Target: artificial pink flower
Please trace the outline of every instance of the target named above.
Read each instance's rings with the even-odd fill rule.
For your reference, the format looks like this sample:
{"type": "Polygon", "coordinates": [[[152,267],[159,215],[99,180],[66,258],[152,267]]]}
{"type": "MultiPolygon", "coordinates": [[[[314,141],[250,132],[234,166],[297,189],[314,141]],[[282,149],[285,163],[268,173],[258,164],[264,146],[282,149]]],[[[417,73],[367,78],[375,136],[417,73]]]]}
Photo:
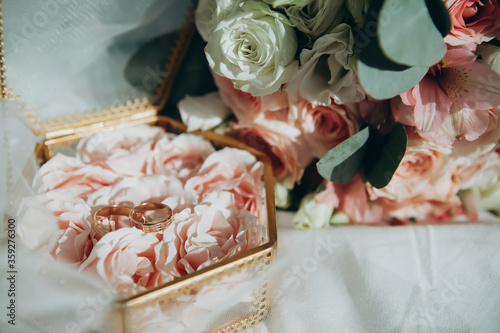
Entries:
{"type": "Polygon", "coordinates": [[[129,176],[139,176],[146,173],[147,165],[157,141],[161,139],[168,140],[173,136],[164,132],[161,128],[145,125],[141,125],[104,132],[100,132],[92,136],[82,139],[79,143],[77,149],[77,156],[83,163],[98,165],[111,170],[120,175],[129,176]]]}
{"type": "Polygon", "coordinates": [[[179,212],[187,207],[192,207],[198,202],[198,196],[196,192],[189,189],[185,189],[181,181],[172,176],[156,175],[150,175],[139,177],[126,177],[112,186],[103,187],[88,196],[88,204],[94,207],[113,205],[119,205],[133,207],[145,202],[161,202],[168,205],[175,212],[179,212]]]}
{"type": "Polygon", "coordinates": [[[111,185],[119,181],[122,177],[114,172],[97,165],[89,165],[82,163],[79,159],[66,156],[62,154],[58,154],[52,158],[42,166],[35,176],[33,182],[34,189],[39,193],[45,192],[59,188],[66,188],[79,197],[85,200],[89,194],[104,186],[111,185]]]}
{"type": "Polygon", "coordinates": [[[298,118],[296,122],[298,128],[301,129],[304,138],[307,143],[312,155],[317,158],[321,158],[328,151],[346,139],[357,133],[360,125],[360,116],[348,108],[344,105],[336,105],[333,101],[328,106],[318,105],[316,106],[306,100],[302,99],[297,102],[298,118]]]}
{"type": "Polygon", "coordinates": [[[413,88],[392,100],[392,110],[396,120],[407,125],[415,126],[421,134],[438,141],[442,144],[445,141],[449,143],[464,138],[469,141],[473,141],[486,132],[490,124],[489,110],[500,104],[500,75],[485,65],[474,61],[475,57],[473,53],[475,47],[471,44],[458,47],[450,47],[442,62],[429,70],[428,74],[413,88]],[[445,130],[444,134],[438,133],[445,130]]]}
{"type": "Polygon", "coordinates": [[[173,227],[166,229],[163,235],[163,241],[156,247],[157,259],[156,266],[162,273],[162,280],[167,281],[173,278],[194,272],[261,245],[265,235],[265,227],[258,223],[256,216],[245,210],[239,210],[235,208],[224,209],[214,206],[201,204],[195,207],[193,211],[187,209],[180,213],[175,215],[173,227]]]}
{"type": "Polygon", "coordinates": [[[91,224],[91,208],[82,200],[66,189],[56,189],[51,191],[27,198],[21,202],[19,211],[18,232],[24,244],[31,249],[41,250],[49,252],[51,256],[64,262],[72,264],[80,263],[87,258],[93,246],[92,234],[94,233],[91,224]]]}
{"type": "Polygon", "coordinates": [[[254,96],[251,94],[234,88],[232,81],[226,77],[219,76],[212,72],[216,84],[220,95],[225,105],[228,106],[239,121],[252,121],[259,116],[260,113],[267,111],[278,111],[288,107],[288,96],[283,90],[279,90],[273,94],[261,96],[254,96]]]}
{"type": "Polygon", "coordinates": [[[493,39],[498,32],[500,27],[500,6],[498,0],[447,0],[446,5],[450,14],[452,26],[450,34],[445,37],[445,41],[451,45],[459,45],[472,42],[478,44],[493,39]]]}
{"type": "Polygon", "coordinates": [[[199,194],[201,200],[214,191],[227,191],[233,193],[235,200],[235,205],[237,209],[246,209],[259,217],[263,205],[262,200],[264,196],[263,177],[264,166],[262,162],[258,161],[255,156],[246,151],[227,147],[210,155],[204,162],[197,175],[189,179],[186,183],[186,189],[194,191],[199,194]]]}
{"type": "Polygon", "coordinates": [[[80,272],[91,272],[98,276],[106,285],[109,289],[124,297],[128,297],[156,286],[159,285],[159,273],[154,267],[155,257],[154,247],[159,241],[155,234],[147,233],[135,228],[122,228],[106,234],[97,242],[89,256],[80,266],[80,272]]]}
{"type": "Polygon", "coordinates": [[[213,145],[205,139],[197,135],[189,134],[181,134],[172,139],[166,138],[160,139],[155,146],[153,153],[148,161],[147,174],[154,175],[154,174],[169,175],[175,176],[184,183],[191,177],[196,174],[206,158],[215,151],[213,145]]]}

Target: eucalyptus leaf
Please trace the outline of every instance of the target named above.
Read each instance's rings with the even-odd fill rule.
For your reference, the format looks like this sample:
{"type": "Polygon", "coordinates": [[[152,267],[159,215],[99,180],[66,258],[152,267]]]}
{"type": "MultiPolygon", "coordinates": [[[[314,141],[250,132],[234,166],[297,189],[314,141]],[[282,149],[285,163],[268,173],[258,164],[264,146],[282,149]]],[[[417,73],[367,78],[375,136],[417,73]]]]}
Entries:
{"type": "Polygon", "coordinates": [[[377,35],[382,50],[387,57],[398,64],[413,66],[429,67],[439,62],[445,54],[447,49],[440,31],[436,27],[427,7],[426,0],[385,0],[381,8],[378,16],[377,35]]]}
{"type": "Polygon", "coordinates": [[[377,188],[385,187],[390,181],[405,154],[407,142],[407,135],[404,126],[398,123],[394,127],[391,132],[385,135],[381,135],[374,129],[370,127],[370,138],[363,162],[363,173],[365,178],[373,186],[377,188]]]}
{"type": "Polygon", "coordinates": [[[442,0],[426,0],[426,5],[429,11],[431,17],[436,27],[444,38],[451,30],[451,19],[447,8],[445,4],[442,0]]]}
{"type": "MultiPolygon", "coordinates": [[[[413,87],[424,77],[428,70],[428,67],[412,66],[414,67],[398,64],[387,58],[381,49],[378,40],[374,34],[370,39],[370,33],[374,31],[370,30],[370,25],[376,24],[376,15],[371,15],[370,20],[366,23],[363,31],[359,31],[355,41],[355,49],[357,53],[351,59],[352,64],[358,76],[361,85],[368,95],[376,99],[389,99],[398,95],[408,90],[413,87]]],[[[381,5],[379,0],[375,0],[372,7],[375,12],[381,5]]]]}
{"type": "Polygon", "coordinates": [[[382,69],[369,65],[358,58],[355,63],[356,72],[360,81],[361,86],[365,90],[367,94],[376,99],[390,99],[412,88],[424,77],[428,70],[426,67],[409,67],[398,70],[382,69]]]}
{"type": "Polygon", "coordinates": [[[351,137],[347,139],[330,150],[323,156],[317,164],[318,171],[322,177],[336,183],[349,183],[359,171],[361,167],[370,132],[369,127],[366,127],[351,137]]]}

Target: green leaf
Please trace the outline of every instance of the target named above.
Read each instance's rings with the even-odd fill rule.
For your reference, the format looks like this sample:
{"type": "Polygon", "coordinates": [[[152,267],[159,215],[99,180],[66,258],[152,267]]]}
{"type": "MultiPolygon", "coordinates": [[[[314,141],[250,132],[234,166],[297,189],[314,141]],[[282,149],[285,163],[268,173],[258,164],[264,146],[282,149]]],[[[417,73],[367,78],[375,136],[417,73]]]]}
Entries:
{"type": "Polygon", "coordinates": [[[450,33],[451,29],[451,19],[447,8],[442,0],[426,0],[426,5],[436,28],[440,31],[441,35],[444,37],[450,33]]]}
{"type": "Polygon", "coordinates": [[[384,100],[392,98],[412,88],[424,77],[428,70],[426,67],[403,67],[387,61],[384,66],[373,64],[373,60],[364,61],[360,58],[354,60],[354,66],[362,87],[368,95],[376,99],[384,100]]]}
{"type": "Polygon", "coordinates": [[[370,133],[369,127],[367,127],[362,130],[333,148],[324,155],[317,164],[318,171],[322,177],[333,182],[340,183],[349,183],[359,171],[361,167],[365,150],[370,133]]]}
{"type": "Polygon", "coordinates": [[[404,126],[398,123],[394,127],[391,132],[385,135],[381,135],[374,129],[370,127],[370,140],[363,161],[363,172],[365,179],[369,181],[371,185],[377,188],[385,187],[390,181],[405,154],[407,142],[407,135],[404,126]]]}
{"type": "Polygon", "coordinates": [[[427,7],[426,0],[385,0],[378,15],[377,26],[377,33],[379,42],[382,50],[387,57],[398,64],[413,66],[429,67],[439,62],[445,54],[447,49],[440,31],[436,27],[427,7]]]}
{"type": "MultiPolygon", "coordinates": [[[[398,64],[387,58],[381,49],[373,30],[370,26],[376,25],[376,15],[372,14],[371,21],[367,22],[363,31],[359,31],[355,40],[355,48],[356,54],[351,58],[352,64],[358,76],[361,85],[368,95],[376,99],[389,99],[398,95],[408,90],[413,87],[424,77],[428,70],[428,67],[413,66],[415,67],[398,64]]],[[[379,9],[381,5],[381,0],[374,0],[370,13],[376,13],[379,9]]]]}

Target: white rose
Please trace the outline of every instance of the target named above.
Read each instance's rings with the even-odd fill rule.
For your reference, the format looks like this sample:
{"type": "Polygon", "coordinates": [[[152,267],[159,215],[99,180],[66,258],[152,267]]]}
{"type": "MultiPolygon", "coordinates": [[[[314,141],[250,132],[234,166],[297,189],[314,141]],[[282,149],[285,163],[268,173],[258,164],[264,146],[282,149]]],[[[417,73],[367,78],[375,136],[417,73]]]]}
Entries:
{"type": "Polygon", "coordinates": [[[318,229],[323,228],[329,225],[334,209],[335,208],[331,205],[316,203],[315,198],[315,193],[310,193],[303,198],[301,202],[300,207],[296,214],[292,220],[296,228],[301,230],[318,229]]]}
{"type": "Polygon", "coordinates": [[[457,168],[455,172],[454,178],[457,182],[461,190],[470,193],[473,201],[477,208],[483,210],[489,210],[500,214],[500,155],[494,150],[489,153],[471,158],[462,156],[456,159],[457,168]]]}
{"type": "Polygon", "coordinates": [[[364,99],[365,95],[357,84],[357,77],[349,62],[349,58],[353,53],[352,48],[354,43],[353,34],[348,24],[340,24],[329,33],[316,40],[311,50],[307,49],[303,49],[300,55],[301,68],[299,70],[293,81],[288,85],[287,90],[290,96],[302,97],[316,105],[330,105],[332,99],[337,104],[344,104],[348,102],[358,102],[364,99]]]}
{"type": "Polygon", "coordinates": [[[288,209],[291,205],[291,191],[287,187],[280,183],[276,181],[274,183],[275,203],[277,208],[286,209],[288,209]]]}
{"type": "Polygon", "coordinates": [[[276,8],[277,7],[287,5],[306,6],[309,2],[311,0],[262,0],[265,2],[272,5],[276,8]]]}
{"type": "Polygon", "coordinates": [[[364,25],[364,20],[368,12],[369,6],[371,2],[370,0],[346,0],[346,6],[347,10],[351,15],[356,25],[361,29],[364,25]]]}
{"type": "Polygon", "coordinates": [[[200,0],[197,8],[195,12],[195,24],[198,31],[205,42],[208,41],[209,36],[214,29],[220,21],[230,14],[234,10],[236,9],[241,2],[240,0],[200,0]]]}
{"type": "Polygon", "coordinates": [[[306,1],[302,0],[300,1],[277,1],[284,6],[283,7],[287,16],[289,17],[290,23],[298,29],[314,39],[328,32],[342,22],[345,16],[344,0],[312,0],[306,1]]]}
{"type": "Polygon", "coordinates": [[[265,3],[249,1],[243,4],[240,11],[235,12],[221,21],[210,35],[205,51],[209,65],[216,74],[231,79],[236,88],[256,96],[271,94],[279,89],[281,85],[291,80],[298,67],[298,61],[294,59],[297,48],[297,40],[295,32],[283,14],[273,11],[265,3]]]}
{"type": "Polygon", "coordinates": [[[348,215],[344,213],[334,213],[331,218],[330,223],[332,225],[345,225],[350,223],[351,221],[348,215]]]}
{"type": "Polygon", "coordinates": [[[211,129],[222,123],[224,119],[231,115],[231,111],[223,102],[218,92],[212,92],[205,95],[196,97],[187,95],[177,104],[183,123],[187,125],[187,131],[192,132],[198,130],[206,131],[211,129]]]}
{"type": "Polygon", "coordinates": [[[490,179],[489,184],[485,184],[481,187],[474,187],[469,190],[472,196],[472,198],[478,209],[491,211],[500,216],[500,204],[499,206],[500,198],[500,176],[496,175],[490,179]]]}
{"type": "Polygon", "coordinates": [[[476,53],[481,56],[481,62],[489,66],[493,70],[498,73],[500,73],[500,47],[491,44],[483,43],[478,46],[476,53]]]}

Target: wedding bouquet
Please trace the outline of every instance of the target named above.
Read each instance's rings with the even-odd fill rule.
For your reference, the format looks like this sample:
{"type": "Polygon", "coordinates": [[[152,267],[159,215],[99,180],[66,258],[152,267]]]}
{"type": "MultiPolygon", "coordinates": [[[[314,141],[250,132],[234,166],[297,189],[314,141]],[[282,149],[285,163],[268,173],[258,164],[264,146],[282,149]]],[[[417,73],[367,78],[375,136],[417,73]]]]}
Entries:
{"type": "Polygon", "coordinates": [[[496,39],[500,34],[500,3],[496,0],[477,1],[461,0],[414,0],[201,0],[196,10],[195,24],[206,44],[205,55],[219,91],[202,97],[188,97],[179,103],[181,116],[190,129],[209,128],[224,122],[216,128],[270,155],[276,179],[276,199],[279,206],[288,207],[290,190],[300,188],[302,201],[294,222],[299,229],[318,228],[337,223],[395,224],[443,222],[460,215],[471,221],[477,220],[477,208],[499,212],[500,190],[499,122],[500,110],[500,42],[496,39]],[[315,168],[307,167],[316,162],[319,173],[324,179],[312,193],[304,193],[304,183],[313,184],[315,168]]]}

